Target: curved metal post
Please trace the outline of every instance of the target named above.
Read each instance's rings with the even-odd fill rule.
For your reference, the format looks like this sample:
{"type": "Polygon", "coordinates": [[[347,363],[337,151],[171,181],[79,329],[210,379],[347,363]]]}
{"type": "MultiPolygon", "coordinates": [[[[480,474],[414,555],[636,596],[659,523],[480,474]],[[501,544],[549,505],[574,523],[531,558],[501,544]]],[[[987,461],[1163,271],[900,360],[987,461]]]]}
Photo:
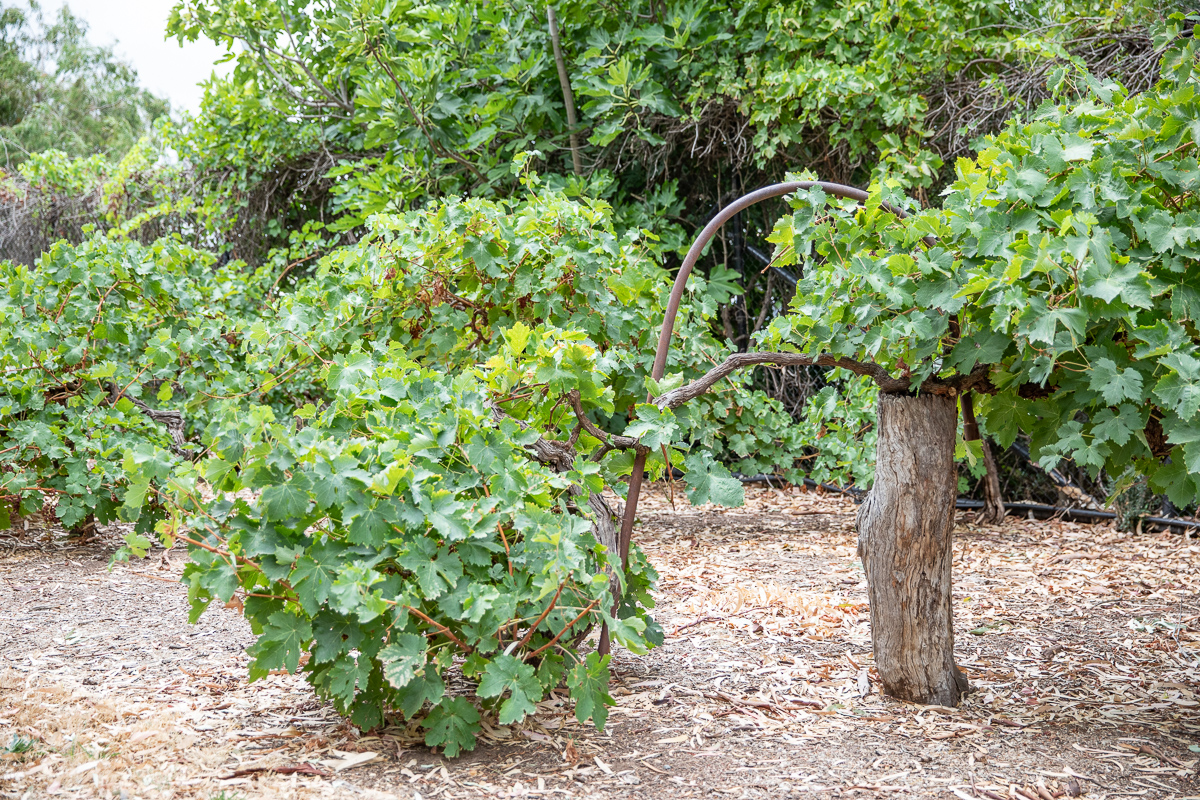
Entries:
{"type": "MultiPolygon", "coordinates": [[[[868,193],[855,187],[821,181],[796,181],[776,184],[761,188],[736,200],[724,208],[704,227],[691,246],[676,277],[666,310],[663,324],[658,341],[651,376],[656,382],[663,377],[675,321],[688,279],[703,250],[726,221],[747,208],[764,200],[818,187],[827,194],[842,198],[853,199],[861,203],[868,199],[868,193]]],[[[646,458],[645,453],[639,453],[634,461],[619,538],[622,569],[627,566],[633,526],[641,489],[646,458]]],[[[602,654],[609,653],[608,629],[604,627],[601,634],[599,649],[602,654]]],[[[907,216],[904,211],[884,203],[884,208],[902,219],[907,216]]]]}

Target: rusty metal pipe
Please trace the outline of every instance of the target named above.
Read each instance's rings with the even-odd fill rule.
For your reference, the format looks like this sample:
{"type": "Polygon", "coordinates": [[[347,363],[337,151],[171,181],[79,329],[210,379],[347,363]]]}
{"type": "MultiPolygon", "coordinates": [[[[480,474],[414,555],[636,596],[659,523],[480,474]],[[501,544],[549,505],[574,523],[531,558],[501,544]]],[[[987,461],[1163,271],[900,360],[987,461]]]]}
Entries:
{"type": "MultiPolygon", "coordinates": [[[[746,208],[765,200],[816,187],[831,195],[863,202],[868,198],[868,193],[855,187],[820,181],[797,181],[776,184],[761,188],[736,200],[718,213],[702,230],[690,248],[676,277],[668,303],[656,350],[651,376],[657,382],[664,374],[674,325],[688,279],[705,248],[725,222],[746,208]]],[[[646,456],[642,454],[637,456],[634,463],[619,540],[623,567],[627,561],[637,503],[639,497],[646,456]]],[[[888,205],[887,209],[902,219],[906,216],[903,211],[888,205]]]]}
{"type": "MultiPolygon", "coordinates": [[[[725,222],[747,208],[764,200],[819,187],[827,194],[842,198],[853,199],[861,203],[868,199],[868,193],[855,187],[821,181],[792,181],[766,186],[741,197],[724,208],[704,227],[691,246],[676,277],[668,303],[657,346],[651,376],[656,382],[663,377],[675,321],[690,274],[705,248],[725,222]]],[[[644,452],[636,455],[629,484],[619,540],[622,569],[627,567],[633,526],[643,478],[646,456],[644,452]]],[[[598,651],[604,655],[609,652],[608,629],[603,627],[598,651]]],[[[884,208],[903,220],[906,215],[903,211],[885,203],[884,208]]]]}

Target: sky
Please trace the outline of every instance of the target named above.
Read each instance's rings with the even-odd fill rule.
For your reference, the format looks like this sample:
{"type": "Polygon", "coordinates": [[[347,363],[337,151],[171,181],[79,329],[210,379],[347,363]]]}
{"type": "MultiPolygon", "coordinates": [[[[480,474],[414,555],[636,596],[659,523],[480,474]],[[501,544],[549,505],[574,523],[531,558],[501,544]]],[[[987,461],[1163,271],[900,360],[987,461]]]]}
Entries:
{"type": "MultiPolygon", "coordinates": [[[[203,91],[198,84],[206,79],[216,70],[223,75],[233,70],[231,62],[214,67],[214,62],[223,55],[223,50],[205,38],[181,46],[173,39],[165,40],[166,22],[175,0],[67,0],[65,4],[89,25],[88,39],[95,44],[113,46],[117,55],[136,69],[142,84],[151,91],[168,99],[174,110],[197,111],[203,91]]],[[[64,0],[41,0],[42,11],[48,20],[57,14],[64,0]]]]}

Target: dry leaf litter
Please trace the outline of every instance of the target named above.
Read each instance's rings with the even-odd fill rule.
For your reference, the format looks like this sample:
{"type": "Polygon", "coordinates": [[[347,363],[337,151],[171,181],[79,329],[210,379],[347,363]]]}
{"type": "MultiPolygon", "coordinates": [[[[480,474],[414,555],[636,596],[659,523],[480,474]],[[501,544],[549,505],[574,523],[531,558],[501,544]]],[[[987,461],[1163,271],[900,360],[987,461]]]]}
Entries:
{"type": "Polygon", "coordinates": [[[379,731],[360,733],[317,700],[299,677],[277,674],[251,685],[244,680],[250,628],[232,609],[214,607],[194,626],[187,625],[186,589],[177,582],[182,554],[107,568],[121,532],[112,528],[87,545],[67,544],[47,530],[0,536],[0,798],[404,798],[547,797],[616,798],[943,797],[970,800],[1054,800],[1061,797],[1200,798],[1200,635],[1196,541],[1171,533],[1126,534],[1101,526],[1007,518],[1003,526],[974,525],[964,516],[956,530],[954,595],[958,658],[974,689],[960,709],[908,705],[880,696],[871,654],[865,580],[855,554],[854,505],[846,497],[796,489],[750,489],[745,508],[692,507],[663,487],[651,487],[640,509],[640,540],[661,575],[656,615],[668,633],[666,643],[646,656],[615,654],[613,694],[618,702],[603,733],[575,722],[568,702],[556,694],[540,704],[539,714],[517,729],[488,726],[477,750],[451,762],[423,747],[420,731],[399,721],[379,731]]]}

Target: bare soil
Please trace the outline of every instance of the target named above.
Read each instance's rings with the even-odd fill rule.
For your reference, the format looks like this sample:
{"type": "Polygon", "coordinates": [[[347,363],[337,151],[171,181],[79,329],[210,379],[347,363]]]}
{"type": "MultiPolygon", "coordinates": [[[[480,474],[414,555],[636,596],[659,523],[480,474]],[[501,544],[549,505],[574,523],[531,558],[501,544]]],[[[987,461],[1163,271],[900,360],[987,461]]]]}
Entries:
{"type": "Polygon", "coordinates": [[[359,732],[314,697],[300,677],[280,675],[247,685],[245,648],[254,637],[236,611],[214,607],[193,626],[187,622],[186,587],[177,583],[183,553],[108,568],[121,531],[105,530],[88,544],[67,544],[52,530],[0,535],[0,797],[249,798],[363,797],[430,798],[526,797],[637,798],[925,797],[1048,800],[1065,796],[1171,798],[1200,797],[1200,652],[1197,543],[1171,533],[1121,533],[1107,527],[1008,518],[1003,526],[977,526],[964,516],[956,529],[955,606],[958,658],[974,690],[959,709],[912,706],[881,697],[873,671],[865,583],[854,550],[854,504],[842,497],[796,490],[751,489],[744,509],[694,508],[654,486],[643,504],[638,537],[661,575],[656,615],[669,634],[664,645],[645,656],[615,653],[614,710],[603,733],[577,724],[562,697],[548,698],[537,716],[517,729],[490,727],[475,751],[450,761],[422,746],[420,732],[399,721],[377,732],[359,732]]]}

